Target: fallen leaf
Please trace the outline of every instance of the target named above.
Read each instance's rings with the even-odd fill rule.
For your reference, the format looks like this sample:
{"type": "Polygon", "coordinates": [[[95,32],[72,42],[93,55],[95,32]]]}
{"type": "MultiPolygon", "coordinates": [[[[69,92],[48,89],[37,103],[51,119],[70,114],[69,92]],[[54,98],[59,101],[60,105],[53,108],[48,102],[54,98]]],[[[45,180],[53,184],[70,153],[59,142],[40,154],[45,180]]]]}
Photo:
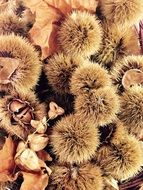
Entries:
{"type": "Polygon", "coordinates": [[[23,141],[19,141],[16,151],[17,154],[18,152],[17,156],[21,154],[27,147],[28,149],[28,144],[23,141]]]}
{"type": "Polygon", "coordinates": [[[59,106],[54,102],[50,102],[49,106],[50,110],[49,109],[48,115],[50,119],[53,119],[60,115],[63,115],[64,113],[64,109],[59,106]]]}
{"type": "Polygon", "coordinates": [[[22,170],[27,171],[32,171],[37,172],[41,170],[39,163],[39,159],[36,153],[32,150],[28,148],[27,148],[21,152],[21,149],[19,153],[18,151],[17,154],[15,156],[15,162],[18,167],[22,170]]]}
{"type": "Polygon", "coordinates": [[[47,129],[47,121],[45,116],[43,119],[39,121],[35,120],[31,120],[31,126],[36,129],[37,132],[43,134],[41,133],[45,133],[47,129]]]}
{"type": "Polygon", "coordinates": [[[13,182],[18,178],[19,172],[15,174],[11,174],[8,172],[3,173],[5,172],[1,173],[0,174],[0,182],[13,182]]]}
{"type": "Polygon", "coordinates": [[[52,158],[51,157],[46,151],[42,150],[40,151],[38,151],[37,154],[39,158],[40,159],[44,161],[44,162],[47,161],[52,161],[52,158]]]}
{"type": "Polygon", "coordinates": [[[39,159],[39,164],[41,168],[44,173],[48,173],[48,175],[51,175],[52,171],[51,170],[46,164],[43,160],[39,159]]]}
{"type": "Polygon", "coordinates": [[[43,149],[47,146],[49,139],[47,135],[45,134],[30,134],[32,135],[28,135],[28,139],[29,145],[32,150],[37,152],[38,151],[42,150],[43,149]]]}
{"type": "Polygon", "coordinates": [[[11,177],[11,173],[12,175],[15,168],[14,156],[15,154],[16,148],[14,143],[11,137],[9,135],[8,139],[7,137],[5,143],[3,147],[0,151],[0,181],[7,181],[9,177],[10,179],[11,177]]]}
{"type": "Polygon", "coordinates": [[[20,190],[45,190],[45,188],[46,188],[48,184],[49,178],[48,174],[40,173],[42,174],[34,174],[30,173],[22,172],[24,180],[21,186],[20,190]]]}

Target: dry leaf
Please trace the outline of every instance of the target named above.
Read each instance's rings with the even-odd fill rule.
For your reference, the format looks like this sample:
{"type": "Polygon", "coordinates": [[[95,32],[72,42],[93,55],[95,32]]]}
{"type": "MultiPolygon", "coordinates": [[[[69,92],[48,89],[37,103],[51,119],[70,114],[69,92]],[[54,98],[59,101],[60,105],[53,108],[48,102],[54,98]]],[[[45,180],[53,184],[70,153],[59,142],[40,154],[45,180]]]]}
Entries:
{"type": "Polygon", "coordinates": [[[19,174],[19,172],[15,174],[13,173],[9,174],[11,173],[5,172],[6,173],[2,172],[4,173],[0,173],[0,182],[4,182],[2,183],[7,182],[13,182],[18,178],[19,174]]]}
{"type": "Polygon", "coordinates": [[[28,171],[32,171],[36,172],[40,171],[39,159],[36,153],[32,150],[28,148],[27,148],[21,152],[21,149],[19,153],[18,151],[17,154],[15,156],[15,162],[17,166],[21,169],[25,171],[25,170],[28,171]]]}
{"type": "Polygon", "coordinates": [[[32,135],[28,135],[28,139],[29,145],[32,150],[37,152],[38,151],[42,150],[43,149],[47,146],[49,138],[48,137],[46,134],[30,134],[32,135]]]}
{"type": "Polygon", "coordinates": [[[72,9],[87,10],[90,12],[93,12],[91,13],[95,12],[98,2],[98,0],[93,0],[95,1],[91,0],[90,1],[84,0],[71,0],[73,1],[69,0],[42,0],[45,2],[51,7],[52,7],[60,11],[64,14],[66,14],[72,11],[72,9]]]}
{"type": "Polygon", "coordinates": [[[39,159],[39,164],[42,169],[42,170],[44,173],[48,173],[48,175],[51,175],[52,171],[51,170],[46,164],[43,160],[39,159]]]}
{"type": "Polygon", "coordinates": [[[5,143],[3,147],[0,151],[0,181],[7,181],[8,178],[11,178],[11,174],[12,174],[15,167],[14,157],[15,153],[15,144],[13,142],[11,137],[9,135],[8,139],[7,137],[5,143]]]}
{"type": "Polygon", "coordinates": [[[40,159],[44,161],[44,162],[47,161],[52,161],[52,158],[51,157],[46,151],[42,150],[40,151],[38,151],[37,154],[39,158],[40,159]]]}
{"type": "Polygon", "coordinates": [[[18,144],[16,151],[17,154],[18,152],[17,156],[19,154],[20,155],[27,147],[28,149],[28,143],[27,145],[24,141],[20,141],[18,144]]]}
{"type": "Polygon", "coordinates": [[[31,120],[31,126],[36,129],[37,132],[43,134],[41,133],[45,133],[47,129],[47,121],[45,116],[41,121],[33,120],[31,120]]]}
{"type": "Polygon", "coordinates": [[[21,186],[20,190],[45,190],[46,186],[47,187],[49,179],[49,176],[46,174],[34,174],[30,173],[22,172],[24,180],[21,186]]]}
{"type": "Polygon", "coordinates": [[[33,174],[31,173],[22,172],[24,180],[24,181],[21,186],[20,190],[45,190],[46,186],[47,187],[49,179],[49,176],[51,173],[52,172],[50,168],[48,167],[47,166],[43,160],[39,159],[39,164],[41,168],[41,171],[38,173],[33,174]]]}
{"type": "Polygon", "coordinates": [[[57,43],[57,38],[56,40],[58,28],[58,24],[61,18],[62,17],[67,14],[73,9],[83,10],[87,10],[91,12],[95,12],[98,2],[98,0],[89,0],[91,1],[83,0],[33,0],[29,0],[31,1],[24,0],[25,4],[31,9],[34,14],[35,11],[36,15],[36,22],[30,32],[31,38],[31,42],[32,40],[34,44],[39,45],[41,46],[42,50],[42,57],[45,58],[53,53],[58,50],[57,43]]]}
{"type": "Polygon", "coordinates": [[[49,109],[48,115],[50,119],[53,119],[60,115],[63,115],[64,113],[64,109],[60,107],[54,102],[50,102],[49,106],[50,110],[49,109]]]}

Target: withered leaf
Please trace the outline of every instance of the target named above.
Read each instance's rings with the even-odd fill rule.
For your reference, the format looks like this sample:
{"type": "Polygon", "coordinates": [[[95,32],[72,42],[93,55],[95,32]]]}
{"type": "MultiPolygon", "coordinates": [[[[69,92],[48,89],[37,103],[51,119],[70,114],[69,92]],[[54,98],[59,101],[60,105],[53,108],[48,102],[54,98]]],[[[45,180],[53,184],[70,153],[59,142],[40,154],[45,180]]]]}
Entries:
{"type": "Polygon", "coordinates": [[[46,174],[34,174],[30,173],[22,172],[24,180],[21,186],[20,190],[45,190],[46,186],[47,187],[49,179],[49,176],[46,174]]]}
{"type": "Polygon", "coordinates": [[[0,181],[7,181],[9,177],[10,178],[11,178],[11,174],[12,174],[15,167],[14,157],[15,153],[16,150],[15,145],[11,137],[10,136],[6,138],[5,143],[3,147],[0,151],[0,181]]]}
{"type": "Polygon", "coordinates": [[[32,150],[37,152],[38,151],[42,150],[43,149],[47,146],[49,139],[47,135],[45,134],[32,134],[28,136],[29,145],[32,150]]]}
{"type": "Polygon", "coordinates": [[[25,171],[40,171],[39,160],[37,154],[32,150],[28,148],[27,148],[21,152],[20,150],[20,153],[18,152],[15,157],[15,162],[17,166],[21,169],[25,171]]]}
{"type": "Polygon", "coordinates": [[[52,161],[52,158],[51,157],[46,151],[42,150],[40,151],[38,151],[37,154],[39,158],[40,159],[44,161],[52,161]]]}
{"type": "Polygon", "coordinates": [[[41,121],[33,120],[31,120],[31,124],[33,128],[35,128],[38,133],[45,133],[47,129],[47,121],[45,116],[41,121]]]}
{"type": "Polygon", "coordinates": [[[50,102],[49,107],[50,109],[48,113],[49,118],[52,119],[56,118],[58,116],[63,115],[65,111],[64,110],[63,108],[59,106],[54,102],[50,102]]]}

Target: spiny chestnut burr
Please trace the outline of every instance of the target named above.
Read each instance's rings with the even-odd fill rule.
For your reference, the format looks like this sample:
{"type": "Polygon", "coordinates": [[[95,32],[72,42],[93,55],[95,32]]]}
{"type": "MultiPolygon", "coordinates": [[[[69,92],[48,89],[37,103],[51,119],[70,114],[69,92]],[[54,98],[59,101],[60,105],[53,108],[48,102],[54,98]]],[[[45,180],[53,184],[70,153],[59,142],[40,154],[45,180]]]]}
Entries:
{"type": "Polygon", "coordinates": [[[125,125],[118,119],[114,120],[112,123],[105,125],[99,126],[100,142],[101,145],[115,143],[116,141],[116,143],[121,141],[121,140],[125,138],[125,136],[129,134],[127,130],[125,125]]]}
{"type": "Polygon", "coordinates": [[[75,97],[75,103],[74,107],[76,115],[80,118],[87,118],[93,121],[98,125],[103,125],[111,123],[115,118],[116,120],[116,115],[119,111],[119,105],[120,107],[118,95],[116,93],[115,89],[112,87],[105,87],[97,90],[95,89],[91,91],[89,92],[91,93],[79,94],[79,95],[75,97]]]}
{"type": "Polygon", "coordinates": [[[0,13],[0,25],[1,31],[0,29],[0,34],[4,34],[5,35],[15,33],[13,34],[21,36],[25,37],[28,37],[28,33],[31,28],[33,25],[35,21],[35,14],[33,14],[29,8],[24,5],[23,1],[12,0],[10,1],[1,2],[0,13]]]}
{"type": "Polygon", "coordinates": [[[52,172],[50,176],[49,184],[48,189],[51,190],[62,189],[79,190],[103,190],[103,182],[102,173],[101,169],[97,166],[92,164],[93,163],[84,163],[81,165],[74,165],[62,164],[56,163],[55,165],[51,166],[52,172]]]}
{"type": "Polygon", "coordinates": [[[98,130],[96,126],[92,120],[81,119],[75,115],[74,114],[65,117],[60,120],[54,127],[52,133],[50,137],[51,144],[56,155],[60,162],[65,162],[73,164],[74,163],[80,163],[88,160],[94,155],[96,150],[99,145],[99,139],[98,130]]]}
{"type": "Polygon", "coordinates": [[[119,140],[112,140],[110,144],[107,144],[100,147],[96,155],[97,155],[96,160],[99,165],[104,171],[107,175],[111,175],[114,178],[118,180],[126,180],[130,178],[130,177],[134,177],[141,169],[143,162],[142,155],[143,157],[141,141],[140,143],[135,137],[134,137],[130,135],[124,135],[124,139],[119,140]]]}
{"type": "Polygon", "coordinates": [[[117,64],[113,67],[112,74],[113,83],[117,86],[118,92],[121,94],[128,88],[138,85],[142,85],[143,75],[142,77],[143,69],[143,56],[139,55],[138,56],[132,55],[133,56],[128,56],[123,58],[123,59],[116,63],[117,64]]]}
{"type": "Polygon", "coordinates": [[[91,56],[91,60],[100,64],[109,70],[113,71],[112,70],[113,68],[116,64],[116,62],[122,60],[125,56],[134,54],[135,55],[141,54],[140,53],[140,48],[138,42],[138,36],[134,28],[126,29],[123,30],[115,23],[111,25],[110,23],[104,21],[102,24],[104,30],[102,44],[99,51],[91,56]]]}
{"type": "Polygon", "coordinates": [[[135,86],[130,89],[126,90],[127,91],[123,93],[120,99],[121,99],[121,106],[120,110],[119,115],[120,120],[125,124],[127,129],[128,129],[129,133],[136,135],[137,138],[143,138],[139,135],[141,135],[143,131],[143,95],[143,87],[141,86],[135,86]]]}
{"type": "Polygon", "coordinates": [[[111,23],[109,24],[116,23],[121,27],[128,28],[133,25],[136,24],[142,19],[143,15],[142,8],[143,10],[143,1],[139,0],[105,0],[100,0],[100,7],[102,15],[111,23]]]}
{"type": "Polygon", "coordinates": [[[32,89],[36,86],[39,76],[41,72],[41,62],[40,62],[38,53],[37,53],[32,45],[26,40],[18,36],[16,36],[12,34],[13,35],[1,35],[0,38],[0,89],[3,90],[3,89],[9,91],[9,92],[14,89],[15,91],[20,92],[24,94],[26,94],[32,89]]]}
{"type": "Polygon", "coordinates": [[[47,77],[49,83],[53,88],[55,91],[61,94],[70,93],[70,83],[72,75],[75,70],[78,66],[84,62],[84,60],[79,56],[74,57],[72,56],[68,56],[62,53],[57,53],[59,54],[55,54],[48,60],[48,64],[45,65],[44,68],[45,73],[47,77]]]}
{"type": "Polygon", "coordinates": [[[71,93],[75,95],[89,93],[93,90],[97,90],[108,86],[110,87],[112,84],[111,78],[109,74],[108,74],[106,70],[99,65],[97,64],[93,64],[92,62],[88,61],[84,61],[84,63],[82,64],[76,69],[71,78],[71,85],[70,83],[71,88],[70,89],[71,93]]]}
{"type": "Polygon", "coordinates": [[[102,29],[100,24],[99,21],[96,16],[84,11],[85,12],[78,11],[74,11],[69,15],[68,15],[61,25],[58,32],[58,38],[59,44],[62,49],[62,51],[70,55],[76,56],[79,55],[83,56],[83,57],[92,55],[94,53],[98,51],[101,43],[102,37],[102,29]]]}

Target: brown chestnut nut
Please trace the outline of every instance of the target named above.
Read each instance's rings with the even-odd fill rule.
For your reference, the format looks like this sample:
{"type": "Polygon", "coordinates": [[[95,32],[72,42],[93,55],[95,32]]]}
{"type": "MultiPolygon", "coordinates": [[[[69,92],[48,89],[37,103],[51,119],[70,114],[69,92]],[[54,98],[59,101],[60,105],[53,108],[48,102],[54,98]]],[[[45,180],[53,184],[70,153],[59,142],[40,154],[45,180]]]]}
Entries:
{"type": "Polygon", "coordinates": [[[33,110],[33,109],[28,102],[20,100],[21,99],[13,99],[8,105],[8,109],[12,114],[13,118],[15,121],[19,121],[19,120],[24,124],[30,124],[31,120],[34,119],[33,110]]]}

